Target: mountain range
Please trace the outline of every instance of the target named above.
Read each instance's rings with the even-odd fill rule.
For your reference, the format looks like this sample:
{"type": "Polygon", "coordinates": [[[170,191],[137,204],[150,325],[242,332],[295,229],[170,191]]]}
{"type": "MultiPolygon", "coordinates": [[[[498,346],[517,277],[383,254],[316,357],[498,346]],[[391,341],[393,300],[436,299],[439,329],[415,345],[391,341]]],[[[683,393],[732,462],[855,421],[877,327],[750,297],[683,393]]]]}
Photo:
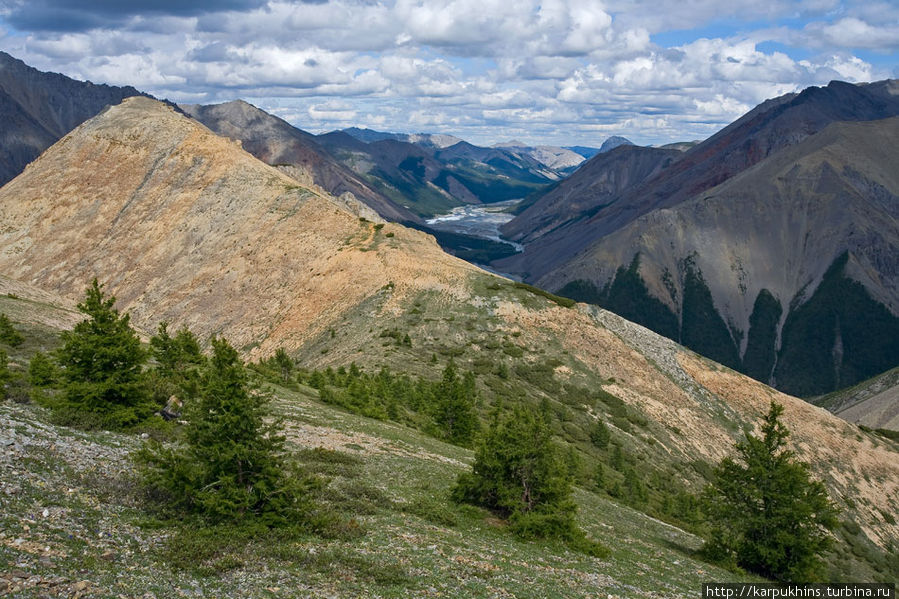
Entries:
{"type": "Polygon", "coordinates": [[[524,252],[496,263],[497,269],[522,275],[525,280],[581,300],[594,301],[725,364],[793,394],[810,397],[854,384],[899,363],[899,230],[896,219],[899,194],[897,154],[883,150],[899,142],[895,116],[899,114],[899,81],[856,85],[837,82],[765,102],[717,134],[684,152],[624,146],[593,158],[569,178],[528,201],[528,207],[502,229],[509,238],[526,243],[524,252]]]}
{"type": "Polygon", "coordinates": [[[514,148],[482,148],[463,141],[441,147],[433,144],[405,141],[410,136],[364,136],[369,142],[343,131],[322,134],[317,140],[335,157],[391,200],[423,217],[446,213],[455,207],[467,204],[489,203],[523,197],[562,177],[567,168],[556,169],[535,158],[530,152],[514,148]]]}
{"type": "MultiPolygon", "coordinates": [[[[578,503],[596,505],[595,467],[615,452],[646,487],[652,500],[641,508],[661,518],[662,499],[698,491],[710,477],[711,465],[732,452],[733,444],[755,427],[773,399],[783,404],[792,446],[844,511],[829,564],[836,577],[882,578],[899,534],[899,526],[884,515],[899,512],[899,463],[896,442],[834,417],[831,413],[730,370],[618,315],[494,275],[443,252],[431,236],[396,223],[370,219],[345,198],[336,198],[315,180],[315,160],[305,162],[290,148],[299,134],[283,135],[277,143],[256,145],[248,129],[283,131],[283,126],[241,103],[220,109],[177,108],[140,95],[107,108],[63,136],[0,190],[0,283],[8,295],[0,299],[27,322],[30,312],[49,302],[66,313],[39,322],[70,326],[71,306],[96,276],[146,337],[162,321],[191,328],[205,343],[212,335],[226,336],[246,359],[268,358],[282,348],[306,368],[361,367],[435,379],[449,362],[476,375],[482,418],[498,405],[547,406],[554,436],[589,474],[579,477],[578,503]],[[601,450],[589,438],[599,419],[607,423],[615,442],[601,450]],[[184,113],[192,111],[224,130],[224,137],[184,113]],[[281,146],[290,164],[280,164],[275,151],[281,146]]],[[[690,155],[624,146],[593,158],[618,173],[606,183],[612,189],[648,184],[690,155]],[[620,157],[646,153],[641,168],[631,168],[620,157]]],[[[839,123],[783,151],[796,152],[798,180],[823,172],[820,157],[833,149],[843,154],[856,128],[879,144],[893,135],[890,123],[839,123]]],[[[646,580],[643,560],[634,573],[634,549],[622,542],[606,563],[589,558],[587,570],[613,569],[620,582],[648,595],[671,592],[670,581],[646,580]]],[[[823,286],[837,296],[857,288],[841,281],[869,264],[846,251],[822,274],[823,286]]],[[[433,561],[413,563],[459,567],[460,560],[429,550],[434,535],[466,538],[444,521],[418,537],[401,537],[433,561]]],[[[862,173],[843,181],[888,187],[896,173],[875,160],[862,170],[868,151],[847,165],[862,173]]],[[[345,142],[362,153],[385,147],[385,165],[400,156],[416,155],[427,172],[429,154],[413,154],[405,141],[345,142]]],[[[409,463],[396,458],[390,474],[428,493],[446,481],[421,479],[409,463]]],[[[444,162],[474,160],[493,151],[460,143],[441,150],[444,162]]],[[[318,427],[322,395],[313,396],[289,416],[318,427]]],[[[671,554],[671,537],[640,541],[640,554],[671,554]]],[[[472,528],[493,536],[491,551],[506,542],[491,519],[480,518],[472,528]]],[[[581,516],[594,535],[602,535],[607,515],[596,509],[581,516]]],[[[473,455],[460,450],[439,462],[451,473],[465,466],[473,455]]],[[[397,519],[376,533],[393,540],[408,524],[397,519]]],[[[360,444],[362,431],[342,437],[341,449],[360,444]]],[[[696,558],[689,549],[677,551],[678,569],[696,558]]],[[[420,458],[403,443],[393,442],[405,461],[420,458]]],[[[622,467],[605,475],[625,486],[622,467]]],[[[699,565],[696,576],[728,574],[699,565]]],[[[870,239],[876,222],[853,232],[870,239]]],[[[607,188],[584,183],[580,188],[602,195],[607,188]]],[[[771,181],[791,183],[780,171],[770,171],[771,181]]],[[[634,273],[651,262],[639,256],[634,273]]],[[[346,172],[332,165],[327,169],[345,179],[346,172]]],[[[752,168],[771,168],[762,160],[752,168]]],[[[432,444],[430,453],[447,451],[432,444]]]]}
{"type": "MultiPolygon", "coordinates": [[[[801,396],[813,396],[854,384],[899,363],[897,343],[895,186],[893,154],[877,150],[894,143],[892,125],[867,129],[839,124],[875,122],[899,113],[895,81],[859,85],[836,82],[767,101],[704,142],[655,148],[635,146],[623,137],[610,138],[583,163],[574,150],[546,146],[530,147],[514,140],[483,149],[448,135],[387,133],[356,128],[315,136],[242,101],[207,106],[183,105],[178,108],[297,181],[339,198],[359,216],[410,224],[435,235],[445,249],[536,284],[608,308],[757,379],[801,396]],[[514,219],[503,227],[504,236],[526,247],[519,255],[510,245],[427,228],[421,220],[457,206],[523,197],[514,219]],[[870,317],[860,323],[850,315],[861,310],[870,317]],[[789,260],[773,260],[773,248],[789,260]]],[[[4,130],[5,177],[11,178],[51,143],[107,104],[141,92],[134,89],[99,86],[37,71],[4,53],[0,58],[0,89],[11,126],[4,130]]],[[[574,148],[590,155],[593,148],[574,148]]]]}

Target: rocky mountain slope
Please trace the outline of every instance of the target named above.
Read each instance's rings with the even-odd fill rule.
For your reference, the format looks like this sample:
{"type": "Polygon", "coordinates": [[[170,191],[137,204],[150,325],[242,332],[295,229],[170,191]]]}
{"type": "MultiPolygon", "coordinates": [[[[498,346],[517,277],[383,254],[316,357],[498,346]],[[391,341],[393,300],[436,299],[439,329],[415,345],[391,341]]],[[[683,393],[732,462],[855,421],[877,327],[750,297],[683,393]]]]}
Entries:
{"type": "Polygon", "coordinates": [[[305,325],[328,326],[321,312],[336,314],[380,289],[392,276],[401,277],[409,268],[417,272],[407,278],[422,285],[437,284],[450,272],[456,277],[473,268],[444,254],[425,235],[398,227],[363,222],[320,191],[305,186],[242,151],[237,143],[216,136],[204,127],[151,99],[134,98],[108,110],[61,140],[22,175],[0,190],[4,228],[0,234],[2,273],[75,298],[94,275],[110,282],[125,306],[133,306],[135,321],[147,327],[160,318],[184,320],[204,335],[226,331],[238,346],[259,344],[262,352],[277,344],[298,345],[305,325]],[[414,254],[423,257],[424,263],[407,259],[414,254]]]}
{"type": "Polygon", "coordinates": [[[0,186],[19,174],[24,167],[48,147],[85,120],[94,116],[107,105],[120,103],[123,98],[142,94],[132,87],[117,87],[77,81],[56,73],[43,73],[4,52],[0,52],[0,119],[4,123],[0,133],[0,186]]]}
{"type": "Polygon", "coordinates": [[[348,192],[373,209],[384,218],[393,221],[415,220],[415,216],[373,189],[357,175],[333,158],[318,142],[315,136],[299,129],[245,102],[239,100],[217,105],[180,105],[182,110],[208,127],[217,134],[240,141],[244,149],[265,163],[282,167],[295,167],[308,174],[314,183],[335,197],[348,192]]]}
{"type": "Polygon", "coordinates": [[[766,101],[713,136],[684,153],[672,166],[639,185],[625,189],[602,210],[568,226],[556,230],[531,243],[523,254],[506,260],[498,266],[506,272],[528,273],[530,280],[538,280],[566,262],[597,240],[623,227],[643,215],[659,209],[668,208],[690,199],[723,182],[782,149],[798,143],[834,122],[878,120],[899,115],[899,81],[888,80],[874,83],[854,85],[835,81],[823,88],[811,87],[798,94],[790,94],[766,101]]]}
{"type": "Polygon", "coordinates": [[[797,394],[812,395],[851,385],[899,363],[899,194],[899,163],[894,155],[880,150],[899,142],[899,118],[867,123],[837,123],[794,147],[777,154],[692,201],[646,215],[596,243],[570,263],[541,279],[541,283],[555,290],[574,280],[589,281],[597,290],[611,281],[608,294],[619,294],[624,314],[658,329],[669,325],[667,333],[706,355],[797,394]],[[655,313],[635,314],[638,281],[627,282],[636,275],[645,287],[642,294],[659,300],[655,313]]]}
{"type": "Polygon", "coordinates": [[[588,218],[602,209],[622,192],[656,175],[681,156],[679,151],[636,146],[629,144],[622,144],[610,151],[600,153],[585,162],[569,177],[553,185],[545,191],[533,195],[520,204],[517,217],[502,227],[504,237],[526,244],[538,239],[567,224],[588,218]]]}
{"type": "MultiPolygon", "coordinates": [[[[588,438],[598,416],[609,422],[617,446],[640,471],[655,495],[700,487],[711,463],[728,454],[744,428],[756,424],[772,399],[783,403],[795,447],[843,508],[846,524],[830,564],[840,572],[872,572],[860,549],[882,557],[899,537],[899,525],[884,520],[883,514],[899,511],[899,463],[896,446],[800,400],[785,395],[698,356],[644,328],[595,307],[576,305],[484,272],[441,251],[431,237],[395,224],[365,222],[318,189],[305,187],[192,120],[153,100],[132,97],[72,131],[0,192],[0,274],[72,300],[80,298],[90,278],[99,277],[145,332],[165,318],[174,328],[186,324],[204,340],[214,334],[226,336],[250,358],[266,357],[282,346],[308,367],[358,365],[435,378],[448,358],[476,373],[487,411],[495,401],[550,403],[556,435],[593,468],[600,455],[588,438]]],[[[603,564],[590,561],[584,568],[601,573],[603,564]]],[[[628,574],[627,584],[642,584],[637,574],[628,574]]]]}
{"type": "Polygon", "coordinates": [[[581,215],[567,208],[591,202],[590,172],[583,168],[572,179],[584,177],[585,185],[563,202],[554,189],[504,228],[522,240],[530,228],[545,233],[527,237],[526,252],[497,263],[500,269],[525,274],[526,280],[607,306],[714,359],[792,393],[808,397],[851,385],[899,363],[899,346],[894,339],[897,322],[896,199],[898,195],[895,156],[881,149],[896,144],[896,119],[875,120],[899,113],[899,82],[889,81],[857,86],[839,83],[768,101],[646,179],[607,195],[602,204],[581,215]],[[852,316],[862,311],[867,314],[867,322],[852,316]]]}
{"type": "Polygon", "coordinates": [[[825,408],[848,421],[874,429],[886,429],[899,432],[899,366],[852,387],[812,399],[812,403],[825,408]]]}

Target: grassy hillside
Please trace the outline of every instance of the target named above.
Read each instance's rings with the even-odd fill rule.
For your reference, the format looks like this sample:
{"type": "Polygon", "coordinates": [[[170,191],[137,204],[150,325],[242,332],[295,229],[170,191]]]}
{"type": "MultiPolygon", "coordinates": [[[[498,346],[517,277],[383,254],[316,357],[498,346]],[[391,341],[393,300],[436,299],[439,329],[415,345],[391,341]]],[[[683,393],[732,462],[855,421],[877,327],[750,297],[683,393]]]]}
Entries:
{"type": "Polygon", "coordinates": [[[329,478],[321,500],[354,518],[357,525],[328,537],[295,533],[246,539],[225,528],[205,532],[159,523],[146,516],[127,456],[142,443],[136,436],[81,432],[47,425],[45,411],[32,405],[0,404],[4,445],[12,448],[4,454],[3,502],[0,559],[7,564],[0,575],[10,588],[25,587],[24,597],[48,587],[66,594],[86,587],[90,597],[144,596],[169,597],[184,595],[259,597],[358,596],[535,597],[585,597],[598,593],[624,597],[696,597],[703,581],[746,579],[704,564],[693,555],[700,544],[699,538],[584,489],[578,489],[579,521],[588,533],[613,548],[611,557],[601,560],[570,552],[563,546],[518,540],[485,510],[454,505],[446,498],[450,484],[472,459],[469,451],[435,441],[405,427],[354,416],[319,403],[309,388],[296,392],[277,389],[277,411],[287,418],[289,446],[308,469],[329,478]]]}

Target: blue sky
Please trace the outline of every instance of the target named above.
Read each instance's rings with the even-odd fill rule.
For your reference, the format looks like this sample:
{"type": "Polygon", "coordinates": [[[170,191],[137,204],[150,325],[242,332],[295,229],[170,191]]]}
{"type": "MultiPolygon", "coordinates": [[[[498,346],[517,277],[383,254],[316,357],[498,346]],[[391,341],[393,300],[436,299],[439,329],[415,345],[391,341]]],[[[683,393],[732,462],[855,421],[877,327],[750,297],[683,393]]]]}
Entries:
{"type": "Polygon", "coordinates": [[[899,77],[899,4],[894,0],[845,1],[835,0],[517,0],[221,0],[202,2],[159,0],[0,0],[0,48],[36,67],[96,82],[132,86],[178,102],[213,103],[244,98],[312,133],[353,126],[395,131],[449,133],[484,145],[513,138],[535,144],[598,146],[609,135],[623,135],[642,145],[705,138],[767,98],[838,80],[860,82],[899,77]]]}

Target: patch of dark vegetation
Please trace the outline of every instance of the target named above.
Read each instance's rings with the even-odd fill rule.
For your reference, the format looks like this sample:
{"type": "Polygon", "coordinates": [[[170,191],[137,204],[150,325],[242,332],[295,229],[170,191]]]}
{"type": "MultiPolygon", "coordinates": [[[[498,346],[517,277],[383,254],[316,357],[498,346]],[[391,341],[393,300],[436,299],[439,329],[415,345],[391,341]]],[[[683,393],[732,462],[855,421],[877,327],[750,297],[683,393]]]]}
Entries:
{"type": "Polygon", "coordinates": [[[638,252],[633,258],[628,267],[620,266],[610,284],[601,291],[590,281],[579,280],[568,283],[558,293],[578,300],[593,303],[652,330],[664,336],[674,339],[679,339],[679,329],[677,317],[663,302],[652,296],[639,273],[640,257],[638,252]]]}
{"type": "Polygon", "coordinates": [[[459,521],[458,511],[445,500],[430,496],[426,496],[418,498],[406,505],[402,506],[403,511],[421,518],[435,525],[447,527],[453,527],[457,525],[459,521]]]}
{"type": "Polygon", "coordinates": [[[730,330],[715,307],[711,293],[700,272],[695,266],[692,260],[688,259],[685,263],[681,335],[681,342],[698,353],[736,370],[740,369],[741,363],[738,351],[730,330]]]}
{"type": "Polygon", "coordinates": [[[373,374],[362,371],[354,363],[348,368],[329,369],[299,374],[303,382],[318,390],[320,399],[324,402],[340,406],[355,413],[381,420],[390,420],[418,428],[441,439],[463,446],[471,446],[480,427],[476,406],[479,401],[473,372],[460,373],[451,359],[439,381],[394,374],[386,367],[373,374]]]}
{"type": "Polygon", "coordinates": [[[891,314],[887,308],[873,299],[861,284],[847,277],[844,271],[849,258],[848,252],[844,252],[830,267],[810,299],[791,310],[783,327],[782,344],[775,371],[778,387],[788,393],[802,397],[824,394],[837,388],[850,386],[892,368],[899,360],[899,318],[891,314]]]}
{"type": "Polygon", "coordinates": [[[320,448],[304,448],[294,453],[293,457],[309,471],[315,474],[353,478],[359,476],[363,462],[360,458],[351,454],[318,447],[320,448]]]}
{"type": "Polygon", "coordinates": [[[873,431],[884,437],[893,441],[899,442],[899,431],[888,429],[882,428],[878,428],[873,431]]]}
{"type": "Polygon", "coordinates": [[[561,385],[555,377],[555,368],[562,364],[557,360],[550,360],[548,361],[533,363],[519,363],[514,366],[513,371],[516,376],[548,394],[555,395],[561,391],[561,385]]]}
{"type": "Polygon", "coordinates": [[[514,282],[513,285],[516,289],[521,289],[529,292],[535,295],[545,298],[558,305],[565,308],[571,308],[575,306],[577,302],[574,300],[569,298],[556,295],[544,290],[522,282],[514,282]]]}
{"type": "Polygon", "coordinates": [[[764,382],[770,381],[775,362],[777,334],[777,327],[782,314],[782,307],[779,301],[766,289],[762,289],[756,298],[749,321],[750,325],[747,341],[747,345],[743,358],[743,372],[754,379],[764,382]]]}

